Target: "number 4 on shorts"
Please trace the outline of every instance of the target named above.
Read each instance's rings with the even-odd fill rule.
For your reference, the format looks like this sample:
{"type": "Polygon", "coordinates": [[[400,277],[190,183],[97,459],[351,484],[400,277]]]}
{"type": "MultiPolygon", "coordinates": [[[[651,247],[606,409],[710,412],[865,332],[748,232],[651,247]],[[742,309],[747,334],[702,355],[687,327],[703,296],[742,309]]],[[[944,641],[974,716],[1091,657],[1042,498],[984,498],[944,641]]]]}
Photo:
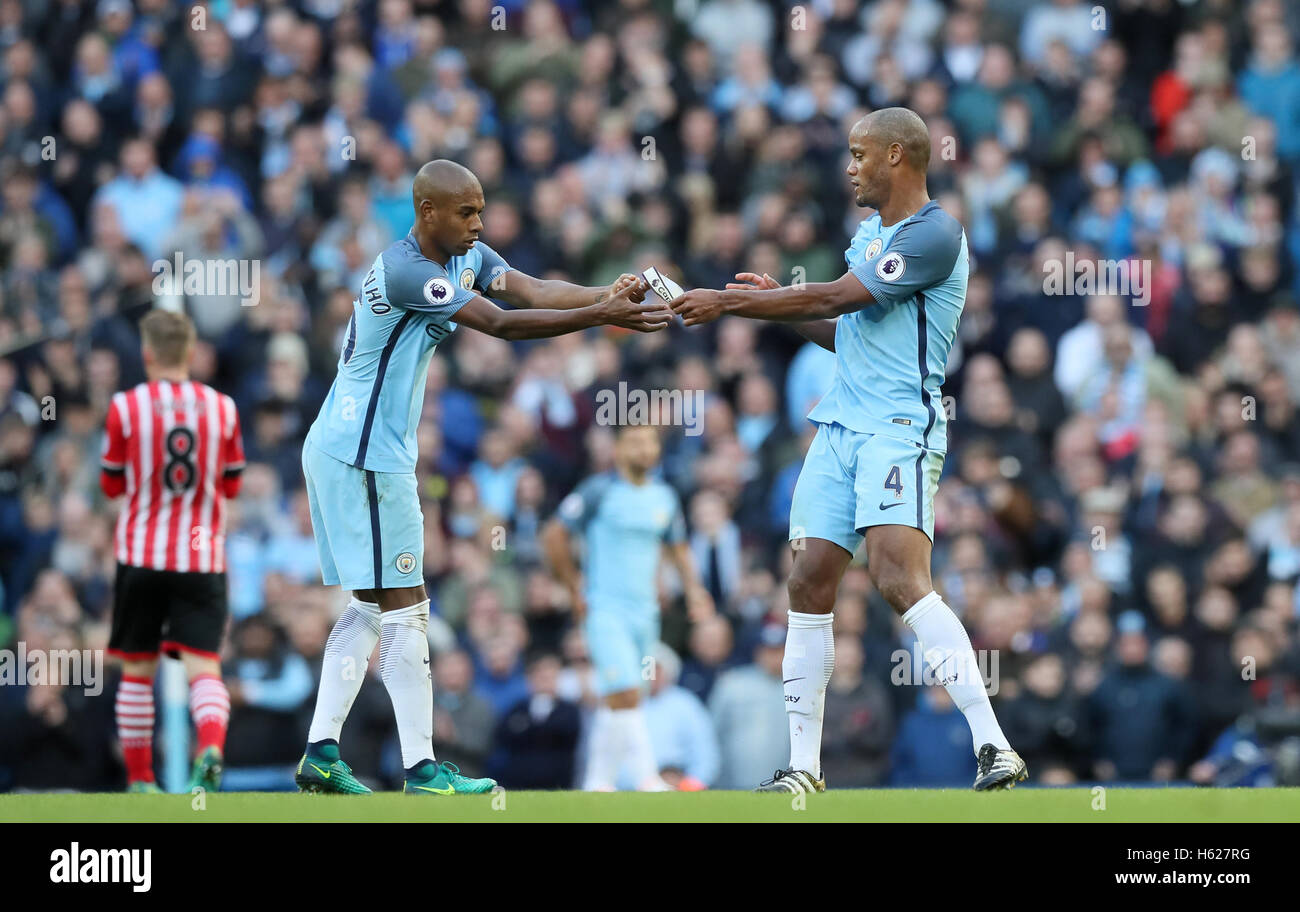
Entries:
{"type": "Polygon", "coordinates": [[[898,464],[891,467],[884,484],[884,488],[893,491],[896,497],[901,498],[903,487],[901,481],[901,474],[898,464]]]}

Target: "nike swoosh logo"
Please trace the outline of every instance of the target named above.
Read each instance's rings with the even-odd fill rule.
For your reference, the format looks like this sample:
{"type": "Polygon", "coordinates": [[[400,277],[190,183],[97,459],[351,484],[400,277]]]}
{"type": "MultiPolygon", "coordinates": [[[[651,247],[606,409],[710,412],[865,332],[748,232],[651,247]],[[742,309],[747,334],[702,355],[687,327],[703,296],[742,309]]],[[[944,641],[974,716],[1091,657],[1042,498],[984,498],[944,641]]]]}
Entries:
{"type": "Polygon", "coordinates": [[[331,778],[332,772],[327,772],[314,764],[309,762],[309,765],[319,773],[320,773],[322,777],[327,779],[331,778]]]}
{"type": "Polygon", "coordinates": [[[897,502],[890,504],[886,505],[885,503],[881,503],[878,507],[878,509],[884,511],[895,507],[904,505],[904,502],[897,502]]]}
{"type": "Polygon", "coordinates": [[[795,678],[789,679],[783,681],[783,684],[787,684],[795,681],[804,680],[804,677],[799,677],[795,678]]]}
{"type": "Polygon", "coordinates": [[[453,787],[442,789],[432,787],[414,786],[414,789],[426,791],[442,795],[451,795],[456,793],[453,787]]]}

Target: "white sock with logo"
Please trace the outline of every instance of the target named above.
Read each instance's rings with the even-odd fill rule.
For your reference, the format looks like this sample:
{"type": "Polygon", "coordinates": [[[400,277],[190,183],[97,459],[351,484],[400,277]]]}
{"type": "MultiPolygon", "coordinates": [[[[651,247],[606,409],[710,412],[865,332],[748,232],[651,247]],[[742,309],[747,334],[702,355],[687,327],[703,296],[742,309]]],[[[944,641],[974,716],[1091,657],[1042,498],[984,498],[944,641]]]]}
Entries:
{"type": "Polygon", "coordinates": [[[786,709],[789,728],[792,769],[805,771],[820,779],[822,775],[820,757],[826,690],[834,668],[835,652],[833,633],[833,613],[811,614],[789,611],[786,645],[782,668],[786,709]]]}
{"type": "Polygon", "coordinates": [[[339,741],[342,727],[364,680],[369,659],[379,638],[380,630],[380,612],[378,604],[361,601],[353,597],[335,624],[326,643],[315,709],[308,736],[309,744],[325,740],[339,741]]]}
{"type": "Polygon", "coordinates": [[[429,616],[429,603],[427,599],[415,605],[382,613],[380,640],[380,675],[392,702],[397,723],[403,766],[408,770],[425,760],[434,760],[432,741],[433,692],[427,632],[429,616]]]}
{"type": "Polygon", "coordinates": [[[922,598],[903,615],[903,620],[916,633],[926,664],[943,684],[956,706],[964,714],[972,732],[974,750],[977,754],[982,744],[991,743],[1000,749],[1008,750],[1010,746],[995,717],[977,661],[966,630],[956,615],[937,593],[933,591],[922,598]]]}

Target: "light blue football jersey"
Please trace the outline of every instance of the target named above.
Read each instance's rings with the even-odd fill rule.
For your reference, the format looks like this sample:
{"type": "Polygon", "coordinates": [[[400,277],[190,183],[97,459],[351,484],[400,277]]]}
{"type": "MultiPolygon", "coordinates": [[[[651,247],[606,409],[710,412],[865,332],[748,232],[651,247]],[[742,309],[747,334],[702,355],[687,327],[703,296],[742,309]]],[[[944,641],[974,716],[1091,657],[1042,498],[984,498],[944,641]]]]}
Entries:
{"type": "Polygon", "coordinates": [[[578,486],[560,505],[556,515],[572,531],[584,537],[584,584],[590,613],[625,610],[657,612],[658,604],[655,580],[662,544],[674,544],[686,541],[686,525],[679,497],[670,484],[649,477],[641,485],[633,484],[614,471],[590,477],[578,486]]]}
{"type": "Polygon", "coordinates": [[[486,292],[493,281],[511,269],[499,255],[480,240],[465,255],[452,258],[445,267],[425,257],[412,233],[380,253],[365,278],[350,319],[335,378],[310,432],[313,442],[327,454],[355,467],[377,472],[414,473],[417,459],[416,431],[422,411],[428,366],[437,345],[457,328],[451,317],[473,297],[475,288],[486,292]]]}
{"type": "Polygon", "coordinates": [[[837,360],[836,375],[831,388],[807,416],[812,421],[825,424],[837,423],[857,432],[899,437],[929,449],[946,451],[946,419],[940,391],[965,300],[969,263],[966,235],[960,224],[932,200],[910,217],[884,228],[878,213],[862,221],[845,255],[847,266],[875,298],[873,305],[839,318],[835,339],[837,360]]]}

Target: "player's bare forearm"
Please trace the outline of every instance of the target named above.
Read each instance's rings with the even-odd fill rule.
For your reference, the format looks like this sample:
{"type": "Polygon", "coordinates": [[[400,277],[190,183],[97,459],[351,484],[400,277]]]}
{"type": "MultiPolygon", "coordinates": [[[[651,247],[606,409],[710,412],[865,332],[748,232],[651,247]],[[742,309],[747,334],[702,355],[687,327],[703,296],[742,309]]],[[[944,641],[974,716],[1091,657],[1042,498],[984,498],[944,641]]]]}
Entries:
{"type": "Polygon", "coordinates": [[[567,309],[546,309],[503,311],[500,319],[483,328],[485,332],[510,341],[548,338],[601,325],[606,322],[602,305],[593,303],[588,305],[567,309]]]}
{"type": "Polygon", "coordinates": [[[792,324],[792,328],[806,339],[831,352],[835,352],[835,340],[837,323],[837,319],[822,319],[792,324]]]}
{"type": "MultiPolygon", "coordinates": [[[[803,336],[818,345],[830,351],[835,352],[835,335],[837,323],[835,319],[823,319],[791,324],[793,328],[803,336]]],[[[779,283],[767,273],[760,275],[749,272],[739,272],[735,278],[735,282],[727,283],[725,287],[728,290],[776,289],[781,287],[779,283]]]]}
{"type": "Polygon", "coordinates": [[[503,274],[489,289],[488,293],[518,309],[535,309],[570,310],[604,302],[636,280],[634,276],[624,275],[611,285],[597,287],[583,286],[556,279],[539,279],[516,270],[512,270],[503,274]]]}
{"type": "Polygon", "coordinates": [[[872,296],[856,277],[848,273],[836,281],[770,288],[747,289],[731,288],[725,290],[693,289],[671,303],[671,307],[688,326],[710,322],[726,314],[780,322],[801,322],[831,318],[860,309],[873,302],[872,296]]]}
{"type": "Polygon", "coordinates": [[[580,573],[573,559],[569,534],[562,522],[552,519],[543,528],[541,538],[543,552],[557,580],[571,590],[577,588],[580,582],[580,573]]]}
{"type": "Polygon", "coordinates": [[[650,332],[665,328],[671,320],[672,313],[657,299],[652,302],[645,301],[646,286],[642,283],[635,283],[603,301],[569,309],[503,310],[486,298],[477,296],[463,306],[455,315],[459,323],[496,337],[511,340],[548,338],[601,325],[614,325],[643,332],[650,332]]]}

